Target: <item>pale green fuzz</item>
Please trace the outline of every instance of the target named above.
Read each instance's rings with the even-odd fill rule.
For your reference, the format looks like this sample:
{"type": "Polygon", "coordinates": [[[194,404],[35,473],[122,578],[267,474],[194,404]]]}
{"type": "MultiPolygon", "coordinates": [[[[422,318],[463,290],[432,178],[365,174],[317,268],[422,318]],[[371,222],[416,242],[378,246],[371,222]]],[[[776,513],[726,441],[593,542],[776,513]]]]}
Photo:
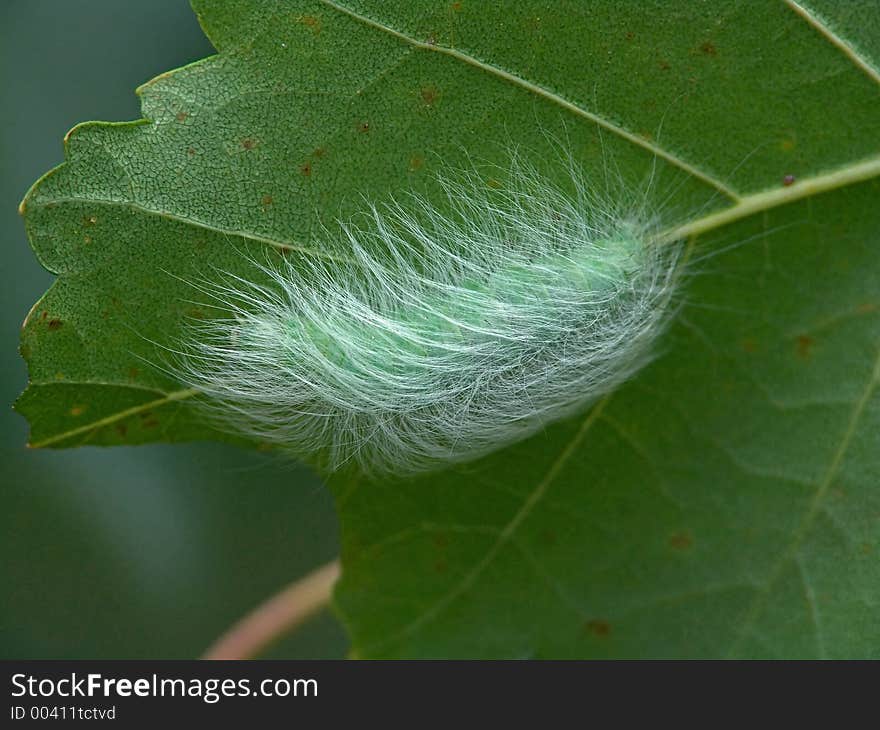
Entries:
{"type": "MultiPolygon", "coordinates": [[[[399,368],[398,358],[388,357],[389,352],[406,355],[407,362],[417,362],[443,347],[453,346],[465,338],[491,338],[492,334],[486,331],[487,310],[493,302],[502,302],[511,310],[528,303],[541,303],[552,319],[554,307],[562,307],[559,317],[569,316],[568,303],[551,300],[550,293],[564,285],[588,293],[601,294],[625,287],[639,268],[643,242],[635,237],[622,235],[613,239],[596,242],[594,246],[563,253],[555,252],[488,273],[485,279],[466,278],[456,284],[467,299],[429,291],[417,309],[404,305],[381,314],[408,332],[423,332],[430,344],[421,344],[388,331],[353,320],[339,323],[341,328],[331,332],[324,331],[314,322],[292,318],[284,330],[290,338],[291,351],[303,337],[312,341],[328,360],[341,367],[393,371],[399,368]],[[371,341],[376,356],[368,361],[352,362],[340,341],[371,341]],[[473,304],[481,299],[485,300],[482,308],[473,304]]],[[[597,313],[585,307],[582,313],[585,318],[595,318],[597,313]]],[[[504,317],[504,310],[491,313],[496,317],[504,317]]]]}
{"type": "Polygon", "coordinates": [[[678,247],[650,245],[646,226],[589,195],[585,183],[574,174],[574,195],[566,193],[526,165],[514,159],[503,190],[489,189],[475,172],[441,182],[446,194],[443,209],[417,196],[370,211],[361,223],[343,225],[320,246],[341,251],[345,261],[309,259],[265,267],[275,286],[215,292],[234,316],[234,329],[218,319],[193,329],[180,370],[180,378],[208,395],[229,427],[278,445],[332,470],[353,462],[366,471],[405,474],[439,468],[448,463],[472,459],[536,432],[548,423],[582,409],[635,373],[647,360],[668,318],[678,247]]]}

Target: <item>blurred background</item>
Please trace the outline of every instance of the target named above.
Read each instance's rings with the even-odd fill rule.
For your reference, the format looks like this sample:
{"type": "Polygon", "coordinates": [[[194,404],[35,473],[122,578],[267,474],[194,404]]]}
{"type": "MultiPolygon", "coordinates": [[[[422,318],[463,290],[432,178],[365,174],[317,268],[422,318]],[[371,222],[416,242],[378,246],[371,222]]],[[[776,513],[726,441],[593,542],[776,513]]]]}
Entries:
{"type": "MultiPolygon", "coordinates": [[[[0,339],[0,658],[183,658],[197,656],[235,620],[293,580],[338,554],[337,527],[330,495],[310,472],[273,458],[216,444],[52,451],[26,450],[27,425],[10,407],[26,383],[26,369],[17,352],[19,327],[30,307],[52,282],[30,251],[16,207],[33,181],[63,160],[62,139],[68,128],[84,120],[127,120],[141,117],[134,88],[157,74],[213,53],[186,0],[152,0],[148,3],[113,0],[1,0],[0,11],[0,339]]],[[[338,622],[326,612],[275,645],[265,656],[294,658],[343,657],[348,643],[338,622]]]]}

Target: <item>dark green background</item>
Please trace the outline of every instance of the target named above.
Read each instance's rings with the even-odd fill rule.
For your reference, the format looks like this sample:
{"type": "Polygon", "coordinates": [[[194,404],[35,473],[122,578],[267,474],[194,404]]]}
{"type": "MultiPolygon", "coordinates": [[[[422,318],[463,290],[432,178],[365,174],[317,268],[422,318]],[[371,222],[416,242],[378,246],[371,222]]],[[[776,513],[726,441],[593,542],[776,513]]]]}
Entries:
{"type": "MultiPolygon", "coordinates": [[[[290,463],[216,444],[105,449],[90,447],[67,451],[28,451],[26,421],[11,411],[11,403],[25,385],[26,369],[17,352],[19,327],[27,311],[53,280],[39,267],[27,243],[16,206],[34,179],[62,161],[62,135],[83,120],[126,120],[141,117],[134,88],[155,75],[213,53],[185,0],[151,0],[150,4],[112,0],[3,0],[0,7],[0,222],[3,249],[0,294],[0,576],[0,656],[5,658],[92,657],[195,657],[234,620],[293,579],[337,554],[337,527],[329,495],[312,475],[290,463]]],[[[269,656],[302,657],[342,656],[347,639],[336,621],[326,613],[274,647],[269,656]]]]}

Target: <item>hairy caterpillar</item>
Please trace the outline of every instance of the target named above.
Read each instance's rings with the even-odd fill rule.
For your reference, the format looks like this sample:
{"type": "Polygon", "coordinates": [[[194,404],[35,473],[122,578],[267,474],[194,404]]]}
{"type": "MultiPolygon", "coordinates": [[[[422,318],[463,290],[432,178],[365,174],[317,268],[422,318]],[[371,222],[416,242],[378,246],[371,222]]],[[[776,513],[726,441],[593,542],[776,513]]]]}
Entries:
{"type": "Polygon", "coordinates": [[[547,424],[580,410],[628,378],[650,358],[652,347],[668,319],[678,247],[650,244],[651,223],[592,197],[582,176],[570,166],[566,187],[555,184],[531,166],[514,158],[506,186],[492,188],[474,171],[440,179],[442,208],[413,193],[402,201],[371,207],[359,220],[339,225],[339,236],[325,230],[326,249],[345,251],[344,259],[315,257],[260,265],[270,284],[252,284],[232,276],[209,292],[233,315],[192,326],[176,371],[181,380],[207,395],[233,429],[280,446],[333,471],[351,461],[370,473],[409,474],[475,458],[534,433],[547,424]]]}

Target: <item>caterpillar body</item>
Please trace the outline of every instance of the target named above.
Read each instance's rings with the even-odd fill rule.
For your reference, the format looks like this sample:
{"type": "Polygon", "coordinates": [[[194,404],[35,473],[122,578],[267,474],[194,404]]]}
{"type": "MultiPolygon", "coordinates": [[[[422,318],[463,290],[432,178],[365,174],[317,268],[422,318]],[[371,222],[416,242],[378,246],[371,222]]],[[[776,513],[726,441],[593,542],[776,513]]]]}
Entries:
{"type": "Polygon", "coordinates": [[[340,258],[311,257],[260,265],[269,281],[258,285],[231,276],[210,292],[231,315],[195,325],[188,332],[176,376],[205,395],[231,428],[283,448],[332,471],[350,463],[372,473],[406,475],[472,459],[533,434],[551,422],[581,410],[624,381],[649,360],[669,314],[678,247],[650,243],[651,224],[616,205],[599,202],[576,171],[563,187],[515,159],[505,187],[489,187],[476,171],[440,179],[442,207],[414,193],[401,201],[371,207],[361,218],[324,233],[324,249],[344,252],[340,258]]]}

